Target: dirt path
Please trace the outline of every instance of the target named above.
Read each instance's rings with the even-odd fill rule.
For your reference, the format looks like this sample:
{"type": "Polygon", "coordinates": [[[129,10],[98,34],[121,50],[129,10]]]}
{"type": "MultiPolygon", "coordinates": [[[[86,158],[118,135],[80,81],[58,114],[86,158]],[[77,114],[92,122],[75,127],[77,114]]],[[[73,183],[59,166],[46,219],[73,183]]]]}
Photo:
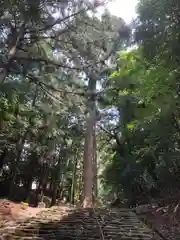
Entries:
{"type": "Polygon", "coordinates": [[[45,212],[40,213],[37,217],[31,219],[18,225],[4,228],[0,233],[6,239],[20,239],[24,240],[35,239],[54,239],[52,240],[59,239],[81,239],[83,240],[102,239],[106,240],[111,239],[113,240],[118,239],[130,240],[131,239],[138,240],[136,239],[151,240],[153,239],[154,233],[142,223],[130,209],[110,209],[104,208],[86,209],[72,208],[64,206],[57,206],[49,209],[45,212]]]}
{"type": "Polygon", "coordinates": [[[2,200],[0,200],[0,227],[1,227],[5,225],[13,224],[17,221],[22,221],[35,216],[42,211],[47,210],[43,208],[35,208],[27,206],[23,204],[21,204],[15,203],[5,199],[2,200]]]}

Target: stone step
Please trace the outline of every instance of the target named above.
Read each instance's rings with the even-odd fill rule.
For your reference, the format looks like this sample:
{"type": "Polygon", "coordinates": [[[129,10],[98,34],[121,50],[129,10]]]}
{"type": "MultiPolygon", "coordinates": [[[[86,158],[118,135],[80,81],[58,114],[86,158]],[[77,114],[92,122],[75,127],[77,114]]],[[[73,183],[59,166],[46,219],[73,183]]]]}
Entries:
{"type": "MultiPolygon", "coordinates": [[[[91,240],[102,239],[102,231],[104,235],[104,240],[151,240],[154,234],[137,218],[136,214],[132,212],[128,209],[102,209],[98,208],[94,209],[76,209],[64,211],[55,207],[54,209],[42,212],[36,217],[32,218],[27,221],[23,223],[17,223],[16,229],[10,227],[5,229],[9,237],[4,239],[17,240],[15,239],[24,240],[34,239],[39,240],[77,240],[91,240]]],[[[2,235],[2,231],[0,231],[0,235],[2,235]]]]}

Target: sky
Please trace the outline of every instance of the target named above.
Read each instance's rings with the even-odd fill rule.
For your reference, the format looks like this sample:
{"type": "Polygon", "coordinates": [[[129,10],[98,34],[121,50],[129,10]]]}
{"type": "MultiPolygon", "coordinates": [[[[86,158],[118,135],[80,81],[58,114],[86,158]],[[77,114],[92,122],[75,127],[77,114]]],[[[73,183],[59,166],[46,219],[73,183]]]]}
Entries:
{"type": "Polygon", "coordinates": [[[109,10],[110,10],[112,14],[117,16],[123,18],[123,20],[125,20],[128,25],[131,21],[136,15],[136,6],[138,2],[138,0],[112,0],[112,2],[108,4],[109,10]]]}

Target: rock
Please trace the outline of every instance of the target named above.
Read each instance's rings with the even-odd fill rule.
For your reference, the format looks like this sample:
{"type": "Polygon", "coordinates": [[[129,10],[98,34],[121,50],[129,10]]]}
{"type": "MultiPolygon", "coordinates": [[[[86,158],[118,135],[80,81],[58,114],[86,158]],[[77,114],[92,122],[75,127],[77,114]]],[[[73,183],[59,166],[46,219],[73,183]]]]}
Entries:
{"type": "Polygon", "coordinates": [[[46,208],[46,204],[43,202],[39,202],[38,207],[39,208],[46,208]]]}

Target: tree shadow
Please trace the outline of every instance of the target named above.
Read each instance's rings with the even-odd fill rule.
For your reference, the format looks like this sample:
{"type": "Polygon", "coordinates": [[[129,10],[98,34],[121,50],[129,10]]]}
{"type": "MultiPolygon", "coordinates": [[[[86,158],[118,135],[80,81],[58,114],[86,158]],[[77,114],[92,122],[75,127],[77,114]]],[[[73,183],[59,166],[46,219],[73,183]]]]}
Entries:
{"type": "Polygon", "coordinates": [[[118,214],[115,209],[111,213],[111,209],[96,209],[96,214],[93,209],[69,209],[64,211],[65,215],[63,215],[61,210],[57,206],[57,209],[51,209],[44,212],[40,214],[38,218],[32,218],[28,220],[18,227],[10,236],[11,238],[6,239],[21,239],[25,240],[29,239],[44,240],[92,240],[99,239],[97,240],[106,239],[136,239],[151,240],[153,235],[151,230],[143,227],[145,227],[132,212],[125,211],[118,214]]]}
{"type": "Polygon", "coordinates": [[[13,236],[20,239],[26,239],[57,240],[69,240],[92,239],[100,239],[102,238],[101,234],[100,229],[97,223],[97,218],[94,217],[93,209],[78,209],[74,210],[70,210],[66,216],[56,216],[56,220],[52,215],[52,219],[46,218],[45,214],[41,214],[42,216],[40,219],[32,218],[28,220],[11,235],[13,240],[13,236]]]}

